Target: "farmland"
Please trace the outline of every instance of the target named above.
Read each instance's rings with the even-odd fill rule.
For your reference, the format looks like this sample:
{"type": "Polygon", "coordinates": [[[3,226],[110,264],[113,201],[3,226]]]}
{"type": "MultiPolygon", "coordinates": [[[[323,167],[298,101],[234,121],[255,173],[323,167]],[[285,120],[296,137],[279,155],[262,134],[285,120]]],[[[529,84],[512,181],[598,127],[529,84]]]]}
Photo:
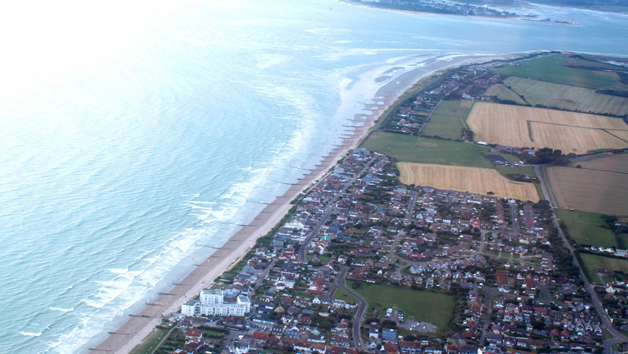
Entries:
{"type": "Polygon", "coordinates": [[[624,141],[628,142],[628,130],[606,130],[608,133],[624,141]]]}
{"type": "MultiPolygon", "coordinates": [[[[573,68],[565,65],[573,65],[575,62],[571,59],[558,55],[533,60],[513,66],[508,66],[497,70],[503,74],[555,83],[559,84],[570,85],[594,89],[598,89],[618,84],[618,80],[604,75],[600,75],[593,71],[589,70],[573,68]]],[[[600,66],[591,61],[577,61],[582,65],[589,65],[600,66]]],[[[615,68],[621,69],[619,66],[615,68]]]]}
{"type": "Polygon", "coordinates": [[[587,169],[597,170],[604,171],[610,171],[617,172],[628,173],[628,154],[622,154],[618,155],[614,155],[597,158],[592,159],[584,161],[579,161],[576,163],[582,167],[580,168],[587,169]]]}
{"type": "Polygon", "coordinates": [[[492,192],[496,196],[502,198],[512,198],[537,202],[540,200],[534,184],[510,181],[492,169],[427,164],[405,163],[398,163],[398,167],[400,171],[400,181],[405,184],[409,184],[434,187],[440,189],[452,190],[482,194],[486,195],[492,192]]]}
{"type": "Polygon", "coordinates": [[[528,107],[478,102],[474,106],[466,122],[474,132],[476,140],[511,146],[560,149],[565,153],[585,153],[590,150],[607,149],[616,149],[628,147],[628,143],[608,133],[603,129],[610,129],[614,131],[628,131],[628,126],[622,119],[588,114],[528,107]]]}
{"type": "Polygon", "coordinates": [[[575,209],[590,212],[613,215],[622,214],[628,214],[628,174],[622,173],[591,170],[580,168],[558,167],[549,167],[547,173],[552,191],[560,207],[567,209],[575,209]]]}
{"type": "Polygon", "coordinates": [[[421,137],[417,138],[413,136],[373,131],[361,146],[368,150],[381,152],[402,162],[428,163],[437,164],[486,168],[493,168],[503,174],[526,174],[536,177],[533,167],[527,166],[515,167],[495,166],[483,155],[490,154],[502,156],[511,162],[516,162],[520,159],[513,155],[491,152],[489,148],[475,144],[421,137]]]}
{"type": "Polygon", "coordinates": [[[534,122],[530,122],[530,135],[537,144],[533,145],[538,148],[548,146],[553,148],[562,150],[566,154],[572,152],[578,154],[586,153],[588,151],[604,149],[620,149],[628,147],[628,143],[612,135],[601,129],[592,129],[534,122]]]}
{"type": "Polygon", "coordinates": [[[605,222],[601,217],[601,214],[578,211],[571,211],[563,209],[556,209],[555,211],[558,217],[567,225],[567,229],[570,235],[576,242],[580,244],[606,248],[618,246],[615,235],[608,227],[605,222]]]}
{"type": "Polygon", "coordinates": [[[585,253],[581,253],[580,255],[582,259],[585,271],[593,283],[600,284],[606,283],[601,279],[597,273],[597,269],[610,269],[616,271],[621,271],[628,275],[628,260],[595,255],[585,253]]]}
{"type": "Polygon", "coordinates": [[[502,84],[494,84],[485,91],[484,96],[495,96],[502,100],[508,100],[523,105],[527,105],[527,103],[516,93],[507,87],[502,84]]]}
{"type": "Polygon", "coordinates": [[[621,97],[602,94],[598,94],[594,90],[583,88],[515,77],[509,77],[503,83],[519,95],[523,95],[528,102],[532,105],[542,105],[548,107],[553,107],[575,111],[617,115],[622,116],[628,113],[628,98],[621,97]]]}
{"type": "Polygon", "coordinates": [[[413,318],[419,321],[423,321],[431,323],[437,326],[440,332],[446,327],[453,313],[454,305],[454,298],[453,296],[440,293],[424,291],[417,291],[409,289],[381,286],[383,285],[367,284],[363,283],[356,291],[366,298],[369,303],[368,313],[372,307],[381,314],[385,314],[388,308],[394,307],[402,310],[408,319],[413,318]]]}
{"type": "Polygon", "coordinates": [[[422,135],[431,136],[439,136],[445,139],[459,140],[462,135],[462,129],[467,128],[465,122],[473,104],[473,101],[457,101],[442,101],[432,115],[429,121],[424,127],[422,131],[422,135]]]}

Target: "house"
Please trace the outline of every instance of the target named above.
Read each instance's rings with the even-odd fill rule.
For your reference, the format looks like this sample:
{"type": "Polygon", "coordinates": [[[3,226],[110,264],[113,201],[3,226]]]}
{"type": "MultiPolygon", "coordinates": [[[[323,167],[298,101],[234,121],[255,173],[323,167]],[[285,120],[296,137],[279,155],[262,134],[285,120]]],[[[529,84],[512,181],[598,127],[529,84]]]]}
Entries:
{"type": "Polygon", "coordinates": [[[379,328],[377,322],[374,322],[373,324],[372,322],[369,328],[369,338],[379,338],[379,328]]]}
{"type": "Polygon", "coordinates": [[[464,345],[459,349],[458,354],[477,354],[478,352],[478,346],[472,345],[464,345]]]}
{"type": "Polygon", "coordinates": [[[382,339],[388,341],[396,341],[397,339],[397,331],[393,329],[384,328],[386,329],[382,329],[382,339]]]}
{"type": "Polygon", "coordinates": [[[253,339],[251,343],[252,347],[257,348],[261,348],[266,345],[269,339],[269,335],[266,333],[257,331],[253,333],[252,338],[253,339]]]}

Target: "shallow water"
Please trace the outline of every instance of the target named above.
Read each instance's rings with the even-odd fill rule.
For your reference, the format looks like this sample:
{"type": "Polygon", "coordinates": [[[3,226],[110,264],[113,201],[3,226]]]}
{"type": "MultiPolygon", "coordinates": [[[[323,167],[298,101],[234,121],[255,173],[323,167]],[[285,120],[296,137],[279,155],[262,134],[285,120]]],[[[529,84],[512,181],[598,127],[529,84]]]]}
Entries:
{"type": "Polygon", "coordinates": [[[378,88],[409,70],[443,58],[443,54],[504,53],[538,50],[563,50],[628,55],[627,16],[573,10],[556,10],[561,16],[583,24],[575,26],[390,12],[323,0],[246,2],[105,2],[88,5],[66,0],[52,6],[30,1],[0,14],[0,22],[15,35],[2,34],[0,141],[0,270],[0,304],[5,313],[0,322],[0,352],[33,353],[82,353],[125,320],[126,313],[178,279],[211,250],[202,244],[221,245],[237,228],[236,224],[248,222],[271,200],[323,159],[347,128],[343,127],[372,100],[378,88]]]}

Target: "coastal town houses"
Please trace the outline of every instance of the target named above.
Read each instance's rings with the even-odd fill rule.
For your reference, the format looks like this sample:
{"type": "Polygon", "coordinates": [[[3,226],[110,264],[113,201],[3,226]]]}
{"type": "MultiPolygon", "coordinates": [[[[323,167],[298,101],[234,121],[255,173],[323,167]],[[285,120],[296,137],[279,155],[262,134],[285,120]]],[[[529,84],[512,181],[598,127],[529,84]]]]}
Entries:
{"type": "Polygon", "coordinates": [[[237,316],[243,316],[251,311],[251,302],[247,295],[239,295],[233,300],[226,300],[222,290],[218,289],[202,289],[199,300],[188,300],[182,307],[181,312],[187,316],[203,315],[210,316],[217,315],[224,316],[228,316],[232,315],[237,316]]]}

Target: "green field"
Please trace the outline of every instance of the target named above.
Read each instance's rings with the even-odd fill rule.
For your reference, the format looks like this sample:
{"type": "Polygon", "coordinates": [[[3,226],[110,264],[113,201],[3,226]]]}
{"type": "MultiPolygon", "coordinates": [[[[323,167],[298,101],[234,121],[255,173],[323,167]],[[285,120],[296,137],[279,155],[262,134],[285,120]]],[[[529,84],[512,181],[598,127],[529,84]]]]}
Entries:
{"type": "Polygon", "coordinates": [[[556,209],[556,215],[567,225],[567,229],[572,238],[579,244],[590,245],[598,247],[618,247],[615,235],[610,229],[606,228],[606,224],[600,214],[580,211],[571,211],[564,209],[556,209]]]}
{"type": "Polygon", "coordinates": [[[532,105],[540,105],[576,111],[606,114],[611,114],[622,116],[628,113],[628,98],[599,94],[590,89],[526,79],[518,77],[509,77],[503,83],[518,94],[524,96],[527,101],[532,105]]]}
{"type": "Polygon", "coordinates": [[[507,66],[499,69],[498,71],[503,74],[544,81],[567,85],[571,85],[594,89],[599,89],[617,84],[619,80],[598,74],[593,71],[587,70],[570,68],[561,64],[567,64],[571,65],[570,60],[564,56],[558,55],[552,56],[533,60],[514,66],[507,66]]]}
{"type": "Polygon", "coordinates": [[[517,162],[518,158],[513,155],[490,152],[490,148],[475,144],[421,137],[389,133],[374,130],[360,147],[373,151],[379,151],[402,162],[426,163],[487,168],[492,168],[503,174],[528,174],[536,178],[533,167],[528,166],[516,167],[495,166],[482,154],[492,154],[502,156],[511,162],[517,162]]]}
{"type": "Polygon", "coordinates": [[[495,169],[507,178],[509,174],[525,174],[536,177],[533,166],[510,167],[493,165],[483,154],[490,154],[502,156],[511,162],[517,162],[518,158],[513,155],[491,152],[490,148],[475,144],[444,140],[413,136],[373,131],[360,147],[373,151],[378,151],[395,158],[401,162],[426,163],[459,166],[463,166],[495,169]]]}
{"type": "Polygon", "coordinates": [[[390,287],[379,285],[362,283],[360,287],[356,289],[369,303],[369,307],[367,313],[374,307],[380,315],[384,315],[387,309],[393,307],[403,310],[406,318],[413,318],[420,321],[425,321],[434,324],[439,328],[439,332],[445,328],[453,314],[454,304],[454,297],[446,294],[424,291],[420,291],[403,288],[390,287]]]}
{"type": "Polygon", "coordinates": [[[344,289],[342,288],[338,288],[334,294],[334,298],[336,299],[353,302],[358,302],[359,300],[354,296],[344,289]]]}
{"type": "Polygon", "coordinates": [[[502,84],[495,84],[488,88],[484,95],[487,96],[495,96],[502,100],[506,100],[513,101],[519,104],[524,105],[528,105],[528,103],[522,99],[519,95],[507,87],[502,84]]]}
{"type": "Polygon", "coordinates": [[[584,253],[580,253],[583,263],[584,269],[593,283],[600,284],[606,283],[601,279],[597,273],[597,269],[611,269],[617,271],[621,271],[628,275],[628,260],[621,259],[601,256],[590,254],[584,253]]]}
{"type": "Polygon", "coordinates": [[[423,128],[421,135],[432,136],[439,136],[444,139],[460,140],[462,136],[462,129],[467,129],[466,119],[470,112],[473,105],[473,101],[464,101],[457,100],[453,101],[442,101],[432,115],[428,123],[423,128]]]}
{"type": "Polygon", "coordinates": [[[620,67],[615,65],[598,62],[595,61],[582,59],[573,57],[568,57],[570,58],[565,58],[562,64],[568,66],[574,66],[585,67],[595,69],[600,69],[602,70],[607,69],[612,70],[623,69],[620,67]]]}
{"type": "Polygon", "coordinates": [[[130,352],[132,354],[148,354],[152,353],[160,342],[167,334],[168,330],[154,328],[151,332],[145,339],[130,352]]]}
{"type": "Polygon", "coordinates": [[[444,140],[427,138],[404,135],[374,131],[360,147],[373,151],[378,151],[404,162],[429,163],[461,166],[484,167],[489,168],[493,165],[480,153],[490,153],[488,148],[475,144],[444,140]]]}
{"type": "Polygon", "coordinates": [[[623,234],[619,234],[619,238],[622,240],[623,244],[624,245],[619,245],[621,249],[622,248],[624,249],[628,248],[628,233],[621,233],[623,234]]]}

